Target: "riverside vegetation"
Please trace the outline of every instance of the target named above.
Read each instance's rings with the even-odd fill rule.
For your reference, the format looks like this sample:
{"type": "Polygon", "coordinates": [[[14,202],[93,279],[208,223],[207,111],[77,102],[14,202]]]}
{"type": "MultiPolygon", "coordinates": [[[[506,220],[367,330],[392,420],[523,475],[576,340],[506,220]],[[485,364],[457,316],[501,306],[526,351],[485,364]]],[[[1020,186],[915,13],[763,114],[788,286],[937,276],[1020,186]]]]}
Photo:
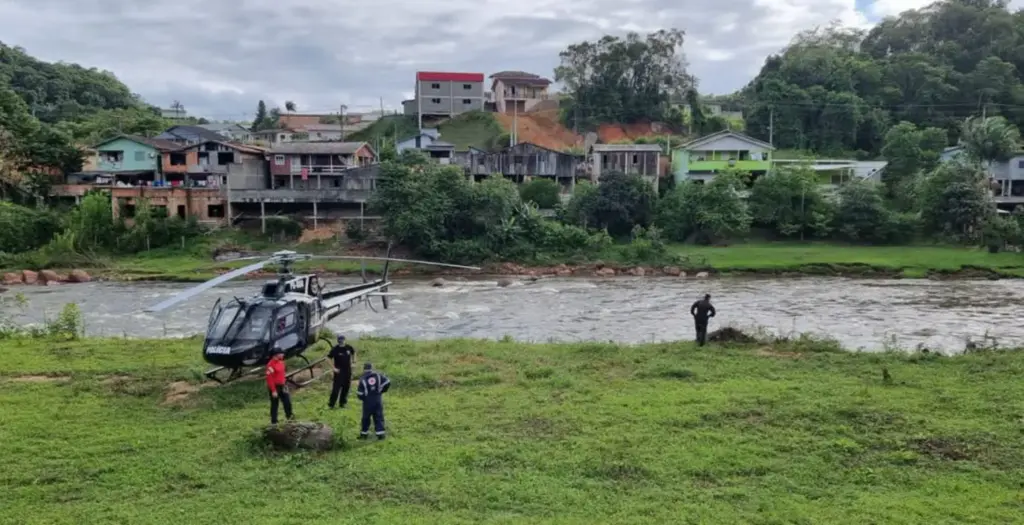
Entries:
{"type": "Polygon", "coordinates": [[[388,396],[389,441],[357,443],[358,406],[338,412],[324,410],[329,381],[320,381],[293,394],[298,418],[330,424],[341,435],[341,448],[330,452],[273,453],[257,437],[267,417],[266,393],[259,379],[206,389],[201,380],[200,340],[78,339],[73,330],[4,340],[5,366],[0,375],[0,458],[2,523],[162,522],[179,513],[197,522],[221,521],[326,523],[373,520],[409,523],[665,523],[774,523],[863,522],[914,523],[1013,522],[1024,512],[1021,496],[1024,401],[1017,381],[1024,369],[1024,353],[989,350],[955,357],[916,353],[847,354],[828,342],[805,339],[751,343],[722,342],[700,349],[688,343],[630,346],[607,344],[530,344],[457,340],[430,342],[378,339],[355,340],[361,358],[386,370],[395,386],[388,396]],[[274,498],[266,499],[267,479],[274,479],[274,498]]]}

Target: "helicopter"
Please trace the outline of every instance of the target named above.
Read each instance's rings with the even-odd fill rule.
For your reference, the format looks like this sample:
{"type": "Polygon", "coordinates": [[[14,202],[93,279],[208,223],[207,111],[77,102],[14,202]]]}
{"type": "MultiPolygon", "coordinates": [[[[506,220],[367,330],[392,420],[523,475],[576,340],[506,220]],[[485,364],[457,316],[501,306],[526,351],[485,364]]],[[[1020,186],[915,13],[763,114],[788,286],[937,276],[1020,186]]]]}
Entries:
{"type": "Polygon", "coordinates": [[[203,373],[208,379],[224,384],[261,371],[277,351],[283,352],[285,359],[300,358],[306,365],[289,373],[285,378],[296,387],[305,386],[319,378],[315,371],[315,366],[326,360],[327,355],[312,362],[303,354],[314,345],[326,323],[362,302],[372,309],[371,298],[380,297],[383,308],[388,309],[388,297],[398,295],[388,292],[392,282],[387,279],[391,261],[479,270],[478,267],[415,260],[391,258],[391,244],[385,257],[327,256],[301,254],[287,250],[275,252],[269,256],[256,256],[236,258],[231,261],[262,259],[258,262],[226,273],[182,292],[160,303],[146,308],[145,312],[159,312],[218,285],[273,264],[278,265],[277,278],[264,283],[260,292],[246,298],[235,297],[223,303],[219,298],[212,307],[207,323],[202,352],[203,359],[214,367],[203,373]],[[381,278],[371,281],[366,279],[364,262],[363,283],[327,291],[316,273],[295,275],[290,268],[293,262],[312,259],[352,259],[385,261],[381,278]],[[294,377],[308,370],[311,379],[298,381],[294,377]]]}

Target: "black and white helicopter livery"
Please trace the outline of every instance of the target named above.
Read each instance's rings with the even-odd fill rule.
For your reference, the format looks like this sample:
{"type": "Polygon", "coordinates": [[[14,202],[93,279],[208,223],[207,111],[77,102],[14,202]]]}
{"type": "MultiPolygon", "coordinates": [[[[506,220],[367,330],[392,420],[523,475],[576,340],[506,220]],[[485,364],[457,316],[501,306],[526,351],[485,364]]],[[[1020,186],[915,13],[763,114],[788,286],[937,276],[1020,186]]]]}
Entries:
{"type": "Polygon", "coordinates": [[[390,244],[386,257],[326,256],[299,254],[292,251],[279,251],[268,257],[259,256],[238,258],[233,260],[264,259],[259,262],[226,273],[180,293],[144,311],[159,312],[225,282],[274,264],[279,266],[277,279],[265,283],[260,293],[247,298],[235,297],[224,303],[218,298],[210,313],[203,346],[203,359],[215,367],[205,373],[206,377],[223,384],[261,371],[276,351],[283,351],[286,360],[298,356],[306,365],[287,374],[288,381],[301,387],[317,379],[315,366],[325,360],[326,355],[311,363],[303,353],[317,341],[318,334],[326,327],[326,323],[361,302],[373,309],[369,299],[380,296],[383,308],[387,309],[391,283],[388,279],[389,266],[392,261],[480,270],[475,267],[423,261],[391,258],[390,244]],[[316,274],[294,275],[291,270],[291,263],[310,259],[352,259],[385,261],[381,278],[369,282],[363,272],[363,283],[327,291],[316,274]],[[307,370],[311,373],[309,381],[297,382],[291,378],[307,370]],[[225,370],[230,371],[226,379],[219,378],[217,374],[225,370]]]}

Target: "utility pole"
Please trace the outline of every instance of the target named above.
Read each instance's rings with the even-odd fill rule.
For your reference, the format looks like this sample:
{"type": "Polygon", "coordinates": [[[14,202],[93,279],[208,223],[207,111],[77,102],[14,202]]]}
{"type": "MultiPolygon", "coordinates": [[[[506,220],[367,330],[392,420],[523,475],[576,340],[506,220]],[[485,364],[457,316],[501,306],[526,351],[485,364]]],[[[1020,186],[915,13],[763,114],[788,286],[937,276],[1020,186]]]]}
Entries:
{"type": "Polygon", "coordinates": [[[340,105],[339,117],[341,141],[344,142],[345,136],[344,125],[345,127],[345,113],[346,107],[343,103],[342,105],[340,105]]]}
{"type": "Polygon", "coordinates": [[[517,142],[517,127],[518,101],[514,101],[513,124],[513,131],[510,137],[510,147],[514,146],[517,142]]]}
{"type": "Polygon", "coordinates": [[[769,143],[773,148],[773,141],[774,119],[774,109],[773,105],[770,109],[769,133],[769,143]]]}

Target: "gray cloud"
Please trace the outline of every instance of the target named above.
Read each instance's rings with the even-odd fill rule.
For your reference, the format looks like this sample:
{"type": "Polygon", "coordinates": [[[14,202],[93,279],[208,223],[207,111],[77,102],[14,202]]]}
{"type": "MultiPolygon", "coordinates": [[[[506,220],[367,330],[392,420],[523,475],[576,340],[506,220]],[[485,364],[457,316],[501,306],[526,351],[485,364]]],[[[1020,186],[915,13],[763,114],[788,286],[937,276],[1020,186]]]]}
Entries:
{"type": "MultiPolygon", "coordinates": [[[[386,108],[395,108],[412,91],[415,70],[475,71],[488,74],[505,69],[525,70],[550,77],[558,61],[558,52],[570,43],[628,31],[648,32],[663,27],[678,27],[687,31],[686,54],[703,92],[726,93],[741,87],[755,74],[767,54],[782,49],[796,32],[837,19],[853,24],[867,24],[854,7],[855,0],[464,0],[377,0],[369,3],[350,0],[185,0],[145,2],[134,0],[0,0],[3,39],[44,60],[73,62],[110,70],[151,103],[166,106],[179,99],[191,113],[217,119],[250,118],[259,98],[274,106],[293,99],[301,111],[333,111],[344,102],[352,112],[378,109],[382,96],[386,108]]],[[[888,0],[889,4],[918,0],[888,0]]]]}

